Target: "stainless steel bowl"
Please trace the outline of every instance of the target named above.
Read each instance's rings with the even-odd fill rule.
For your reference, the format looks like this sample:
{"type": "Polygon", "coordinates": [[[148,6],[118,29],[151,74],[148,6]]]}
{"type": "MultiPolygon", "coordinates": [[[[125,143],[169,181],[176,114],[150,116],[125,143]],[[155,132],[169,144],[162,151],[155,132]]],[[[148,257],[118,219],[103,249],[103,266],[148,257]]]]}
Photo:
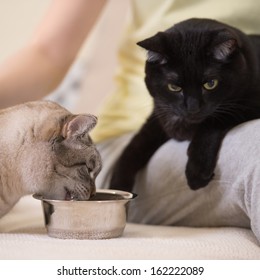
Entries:
{"type": "Polygon", "coordinates": [[[49,236],[64,239],[105,239],[118,237],[122,235],[126,224],[127,212],[129,201],[135,197],[135,195],[131,193],[117,190],[107,190],[98,190],[95,196],[91,200],[85,201],[78,201],[72,200],[68,201],[64,200],[55,200],[44,198],[43,196],[35,194],[32,196],[36,199],[41,200],[44,214],[46,228],[49,236]]]}

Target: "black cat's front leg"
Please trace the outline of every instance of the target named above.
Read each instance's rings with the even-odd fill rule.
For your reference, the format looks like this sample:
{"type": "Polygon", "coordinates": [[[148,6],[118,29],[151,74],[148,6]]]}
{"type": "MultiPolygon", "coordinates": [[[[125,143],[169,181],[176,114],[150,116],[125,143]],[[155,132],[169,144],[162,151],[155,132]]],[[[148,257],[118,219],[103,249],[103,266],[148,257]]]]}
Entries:
{"type": "Polygon", "coordinates": [[[110,183],[110,188],[114,189],[118,189],[128,191],[132,191],[132,190],[137,172],[145,166],[151,157],[154,153],[162,144],[168,140],[168,138],[157,119],[152,115],[151,115],[147,121],[140,130],[133,138],[124,150],[120,157],[115,165],[110,183]]]}
{"type": "Polygon", "coordinates": [[[205,187],[210,182],[214,175],[214,171],[216,164],[220,147],[227,130],[205,128],[201,127],[203,128],[198,129],[191,142],[188,149],[188,161],[186,167],[186,176],[188,184],[192,190],[196,190],[205,187]]]}

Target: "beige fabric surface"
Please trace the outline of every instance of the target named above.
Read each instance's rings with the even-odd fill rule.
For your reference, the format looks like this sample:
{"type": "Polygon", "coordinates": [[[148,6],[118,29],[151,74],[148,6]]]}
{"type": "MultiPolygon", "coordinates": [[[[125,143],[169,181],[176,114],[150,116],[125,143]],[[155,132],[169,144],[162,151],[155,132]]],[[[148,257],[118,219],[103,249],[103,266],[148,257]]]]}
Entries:
{"type": "Polygon", "coordinates": [[[43,222],[43,216],[40,202],[29,196],[21,199],[19,203],[14,207],[12,211],[0,220],[0,259],[118,259],[209,259],[260,259],[260,248],[256,245],[256,241],[251,231],[246,229],[232,228],[194,228],[174,227],[127,224],[123,236],[119,238],[103,240],[65,240],[52,238],[47,235],[43,222]]]}

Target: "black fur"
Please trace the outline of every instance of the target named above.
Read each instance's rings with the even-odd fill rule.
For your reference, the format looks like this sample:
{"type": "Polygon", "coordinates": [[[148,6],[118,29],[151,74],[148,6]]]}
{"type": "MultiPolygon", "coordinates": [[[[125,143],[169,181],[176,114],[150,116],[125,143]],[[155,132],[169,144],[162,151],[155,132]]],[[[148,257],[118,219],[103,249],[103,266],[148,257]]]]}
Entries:
{"type": "Polygon", "coordinates": [[[146,76],[145,81],[148,89],[154,101],[154,109],[147,121],[125,149],[115,166],[114,172],[111,181],[111,188],[117,188],[131,191],[134,183],[136,173],[145,166],[155,151],[171,137],[180,141],[190,140],[186,170],[187,182],[191,189],[195,190],[206,186],[213,177],[219,151],[224,136],[230,129],[239,124],[260,117],[260,36],[254,35],[246,35],[237,29],[219,22],[207,19],[191,19],[179,23],[164,32],[159,32],[154,36],[138,43],[142,47],[149,51],[145,69],[146,76]],[[211,87],[213,83],[217,83],[216,87],[210,90],[204,88],[203,85],[208,82],[211,87]],[[168,88],[168,84],[178,86],[178,91],[172,91],[168,88]]]}

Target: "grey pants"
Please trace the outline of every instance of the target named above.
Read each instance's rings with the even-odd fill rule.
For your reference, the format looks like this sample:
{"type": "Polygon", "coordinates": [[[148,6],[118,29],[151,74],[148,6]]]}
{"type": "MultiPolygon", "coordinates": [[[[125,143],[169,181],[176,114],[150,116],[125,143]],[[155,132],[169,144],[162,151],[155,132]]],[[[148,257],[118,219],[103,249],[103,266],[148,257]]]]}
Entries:
{"type": "MultiPolygon", "coordinates": [[[[133,192],[137,193],[138,197],[130,203],[129,216],[129,222],[164,225],[172,225],[202,227],[230,226],[251,228],[260,243],[260,120],[255,120],[240,125],[231,130],[225,138],[221,148],[213,180],[205,188],[195,191],[190,190],[187,185],[184,172],[187,159],[186,151],[188,146],[188,142],[178,142],[171,139],[158,149],[147,165],[137,176],[133,192]]],[[[103,159],[104,167],[97,179],[97,187],[105,189],[108,185],[112,169],[115,162],[123,149],[131,139],[132,135],[126,135],[97,145],[103,159]]]]}

